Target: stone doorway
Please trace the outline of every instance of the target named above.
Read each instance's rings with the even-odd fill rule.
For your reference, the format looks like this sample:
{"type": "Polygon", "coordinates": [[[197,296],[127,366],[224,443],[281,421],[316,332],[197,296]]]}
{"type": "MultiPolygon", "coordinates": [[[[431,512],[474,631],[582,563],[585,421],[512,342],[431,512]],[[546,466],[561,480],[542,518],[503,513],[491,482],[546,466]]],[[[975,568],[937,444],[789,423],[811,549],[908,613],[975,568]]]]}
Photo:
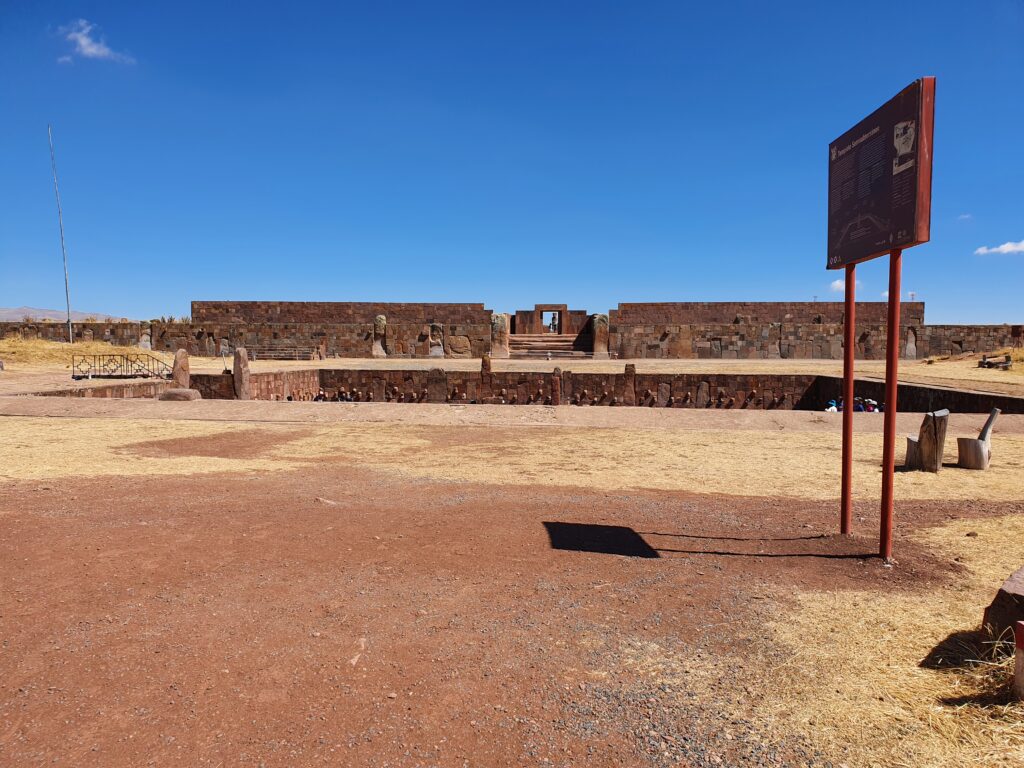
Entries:
{"type": "Polygon", "coordinates": [[[558,334],[562,333],[562,319],[560,311],[544,311],[541,313],[543,333],[551,333],[558,334]]]}

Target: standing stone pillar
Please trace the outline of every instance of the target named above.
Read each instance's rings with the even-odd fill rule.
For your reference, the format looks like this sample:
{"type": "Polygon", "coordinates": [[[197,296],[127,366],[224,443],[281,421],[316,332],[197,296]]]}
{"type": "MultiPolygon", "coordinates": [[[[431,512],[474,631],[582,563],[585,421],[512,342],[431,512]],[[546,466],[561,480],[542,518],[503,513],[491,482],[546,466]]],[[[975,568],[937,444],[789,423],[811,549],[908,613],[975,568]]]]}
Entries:
{"type": "Polygon", "coordinates": [[[510,354],[509,349],[509,315],[505,313],[493,313],[491,320],[491,357],[496,358],[509,358],[510,354]]]}
{"type": "Polygon", "coordinates": [[[190,366],[188,352],[184,349],[179,349],[175,352],[172,370],[172,379],[176,388],[181,389],[189,389],[190,385],[190,366]]]}
{"type": "Polygon", "coordinates": [[[609,323],[608,316],[604,314],[594,314],[592,318],[593,350],[593,359],[609,359],[609,354],[608,344],[609,342],[609,323]]]}
{"type": "Polygon", "coordinates": [[[376,358],[385,358],[387,355],[384,345],[386,334],[386,327],[387,325],[386,316],[382,315],[376,315],[373,325],[373,337],[371,353],[371,357],[376,358]]]}
{"type": "Polygon", "coordinates": [[[552,375],[551,386],[551,403],[553,406],[557,406],[561,404],[561,396],[562,372],[559,367],[555,367],[552,375]]]}
{"type": "Polygon", "coordinates": [[[627,364],[625,367],[623,393],[623,405],[632,406],[636,405],[635,378],[636,373],[634,364],[627,364]]]}
{"type": "Polygon", "coordinates": [[[440,368],[434,368],[429,370],[427,378],[427,401],[433,403],[446,403],[448,396],[448,385],[446,372],[440,368]]]}
{"type": "Polygon", "coordinates": [[[252,396],[249,361],[246,349],[242,347],[235,348],[233,364],[233,382],[235,397],[239,400],[251,400],[252,396]]]}
{"type": "Polygon", "coordinates": [[[482,358],[481,363],[480,398],[488,398],[492,396],[493,392],[493,382],[491,356],[485,353],[482,358]]]}

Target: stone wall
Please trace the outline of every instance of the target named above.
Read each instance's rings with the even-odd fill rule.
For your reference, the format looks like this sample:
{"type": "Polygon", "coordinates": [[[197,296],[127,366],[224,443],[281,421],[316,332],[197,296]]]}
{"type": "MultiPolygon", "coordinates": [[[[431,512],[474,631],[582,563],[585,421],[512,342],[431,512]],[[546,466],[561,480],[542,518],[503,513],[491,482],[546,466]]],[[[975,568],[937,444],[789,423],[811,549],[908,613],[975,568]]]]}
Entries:
{"type": "MultiPolygon", "coordinates": [[[[844,303],[840,301],[816,302],[690,302],[622,303],[609,313],[610,322],[632,325],[639,324],[702,325],[787,323],[804,324],[841,324],[844,319],[844,303]]],[[[885,324],[887,317],[887,302],[857,302],[857,323],[885,324]]],[[[920,326],[924,324],[924,302],[901,302],[901,325],[920,326]]]]}
{"type": "MultiPolygon", "coordinates": [[[[105,341],[118,346],[137,346],[142,338],[143,325],[137,322],[76,322],[71,324],[75,341],[105,341]]],[[[58,322],[0,322],[0,338],[13,335],[26,339],[40,339],[48,341],[67,342],[67,324],[58,322]]]]}
{"type": "MultiPolygon", "coordinates": [[[[372,357],[374,317],[382,313],[387,319],[384,346],[388,357],[430,357],[430,324],[440,324],[445,357],[481,357],[491,350],[491,312],[481,304],[435,304],[314,302],[193,302],[193,319],[191,323],[129,322],[73,323],[75,341],[104,340],[119,346],[140,345],[167,352],[182,348],[198,356],[231,355],[236,347],[245,346],[257,360],[272,348],[305,349],[305,357],[372,357]]],[[[842,302],[771,303],[723,302],[718,303],[624,303],[610,313],[608,327],[608,353],[617,358],[842,359],[842,302]]],[[[923,325],[924,303],[907,302],[901,314],[901,356],[910,359],[991,351],[1022,344],[1022,325],[923,325]]],[[[882,359],[885,355],[884,302],[858,303],[857,358],[882,359]]],[[[550,306],[566,312],[566,332],[578,333],[574,349],[589,352],[594,342],[590,317],[560,305],[538,305],[538,309],[522,312],[533,321],[550,306]]],[[[65,342],[67,325],[45,322],[0,322],[0,334],[65,342]]]]}
{"type": "MultiPolygon", "coordinates": [[[[812,375],[700,374],[624,373],[523,372],[316,369],[312,368],[290,371],[251,373],[253,399],[268,400],[311,397],[322,387],[331,398],[342,388],[357,395],[358,401],[453,402],[529,405],[552,404],[557,390],[561,404],[582,405],[766,410],[779,409],[823,410],[828,400],[841,398],[841,377],[812,375]]],[[[900,383],[898,392],[900,412],[924,412],[944,408],[960,413],[988,413],[994,406],[1009,414],[1024,414],[1024,397],[948,389],[920,384],[900,383]]],[[[170,381],[122,383],[39,393],[50,396],[135,398],[154,397],[174,384],[170,381]]],[[[235,399],[231,374],[192,374],[190,385],[206,399],[235,399]]],[[[884,401],[884,382],[858,379],[855,384],[856,396],[884,401]]]]}
{"type": "Polygon", "coordinates": [[[66,397],[131,399],[138,398],[154,398],[164,391],[175,386],[174,382],[165,380],[153,381],[121,383],[112,383],[107,385],[87,387],[79,387],[56,390],[43,391],[35,394],[41,396],[66,397]]]}
{"type": "Polygon", "coordinates": [[[463,303],[334,302],[272,302],[250,301],[192,301],[192,322],[198,324],[216,324],[257,323],[322,325],[371,324],[377,315],[385,315],[389,322],[420,324],[434,322],[457,325],[489,324],[491,313],[483,304],[463,303]]]}
{"type": "MultiPolygon", "coordinates": [[[[647,358],[798,359],[841,359],[843,354],[843,328],[842,324],[750,323],[720,325],[638,324],[609,323],[609,350],[621,359],[647,358]]],[[[989,352],[1014,345],[1013,326],[901,326],[901,357],[913,359],[971,352],[989,352]]],[[[857,359],[884,359],[886,352],[886,325],[857,322],[857,359]]]]}
{"type": "Polygon", "coordinates": [[[1024,333],[1021,325],[933,325],[913,329],[915,334],[914,339],[918,358],[936,356],[957,355],[965,353],[983,353],[1020,345],[1024,333]]]}
{"type": "MultiPolygon", "coordinates": [[[[259,350],[284,347],[316,350],[319,357],[371,358],[373,334],[373,321],[366,323],[326,324],[294,323],[229,323],[153,324],[153,349],[170,351],[185,347],[191,355],[209,356],[228,355],[239,345],[252,351],[254,359],[260,359],[259,350]]],[[[485,323],[464,324],[458,323],[441,323],[445,357],[481,357],[490,350],[490,319],[485,323]]],[[[430,323],[392,321],[388,318],[384,345],[388,357],[429,357],[430,323]]]]}
{"type": "MultiPolygon", "coordinates": [[[[253,400],[268,400],[285,399],[290,395],[296,398],[315,395],[320,387],[320,371],[313,369],[254,373],[249,374],[253,400]]],[[[218,374],[191,374],[190,388],[199,391],[203,399],[235,399],[232,373],[218,374]]]]}
{"type": "MultiPolygon", "coordinates": [[[[633,373],[574,373],[567,369],[557,374],[561,404],[690,408],[823,410],[828,400],[841,398],[842,378],[807,374],[779,375],[689,373],[685,374],[633,373]]],[[[466,371],[310,369],[279,374],[252,374],[253,388],[259,399],[284,399],[288,394],[313,393],[322,387],[331,398],[341,389],[356,394],[359,401],[446,402],[528,404],[553,404],[555,372],[502,372],[466,371]],[[433,385],[440,383],[440,395],[432,394],[433,385]]],[[[908,412],[922,412],[943,408],[962,413],[986,413],[995,406],[1007,413],[1024,413],[1024,398],[905,383],[899,384],[899,409],[908,412]]],[[[193,385],[207,399],[232,399],[230,375],[193,375],[193,385]],[[214,387],[206,380],[224,380],[214,387]]],[[[884,382],[857,379],[855,390],[858,396],[884,401],[884,382]]]]}

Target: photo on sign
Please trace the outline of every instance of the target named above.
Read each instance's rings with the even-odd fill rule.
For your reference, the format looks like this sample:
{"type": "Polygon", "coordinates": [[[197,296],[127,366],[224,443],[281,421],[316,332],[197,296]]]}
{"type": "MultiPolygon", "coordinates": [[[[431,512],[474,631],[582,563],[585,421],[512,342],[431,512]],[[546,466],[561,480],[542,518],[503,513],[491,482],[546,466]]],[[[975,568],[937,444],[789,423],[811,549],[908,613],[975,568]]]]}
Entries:
{"type": "Polygon", "coordinates": [[[897,123],[894,128],[894,144],[896,151],[896,156],[893,160],[893,175],[913,167],[915,163],[914,154],[914,147],[916,136],[916,121],[910,120],[897,123]]]}

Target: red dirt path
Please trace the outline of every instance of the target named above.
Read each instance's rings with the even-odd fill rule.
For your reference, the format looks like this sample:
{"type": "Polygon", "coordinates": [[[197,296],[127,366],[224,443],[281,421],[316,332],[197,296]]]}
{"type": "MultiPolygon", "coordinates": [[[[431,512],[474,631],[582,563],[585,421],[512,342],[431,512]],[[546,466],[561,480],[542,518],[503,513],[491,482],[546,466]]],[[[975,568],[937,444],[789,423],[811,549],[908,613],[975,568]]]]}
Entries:
{"type": "MultiPolygon", "coordinates": [[[[405,479],[323,462],[297,473],[148,479],[125,484],[114,478],[6,485],[0,515],[0,764],[141,765],[717,765],[720,760],[771,765],[813,757],[804,744],[755,731],[746,718],[758,698],[734,669],[762,639],[759,622],[780,609],[793,587],[857,588],[887,582],[895,589],[913,589],[952,578],[958,566],[903,543],[898,570],[863,557],[875,549],[869,540],[820,537],[834,523],[834,505],[777,499],[744,499],[651,492],[595,493],[560,488],[451,485],[405,479]],[[660,555],[646,558],[551,548],[544,521],[626,526],[660,555]],[[706,674],[692,687],[659,680],[633,664],[638,654],[659,654],[706,674]]],[[[962,505],[901,507],[899,532],[970,512],[962,505]]],[[[251,446],[222,444],[209,449],[221,455],[252,450],[251,446]]],[[[167,442],[139,450],[178,451],[167,442]]],[[[1006,513],[1012,506],[987,504],[985,511],[1006,513]]]]}

